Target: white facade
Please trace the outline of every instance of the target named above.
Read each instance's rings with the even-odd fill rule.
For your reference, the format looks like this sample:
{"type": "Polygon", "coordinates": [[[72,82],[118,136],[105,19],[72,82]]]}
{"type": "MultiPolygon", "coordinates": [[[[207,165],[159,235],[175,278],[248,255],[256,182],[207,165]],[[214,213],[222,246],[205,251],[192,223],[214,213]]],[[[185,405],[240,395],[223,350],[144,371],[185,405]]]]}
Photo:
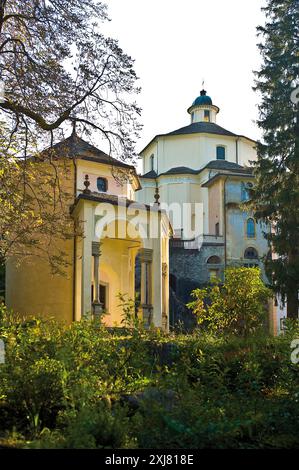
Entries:
{"type": "MultiPolygon", "coordinates": [[[[185,127],[171,133],[157,136],[142,150],[141,155],[143,169],[141,179],[142,190],[136,192],[136,197],[139,202],[150,203],[154,201],[154,196],[157,186],[160,194],[160,203],[170,204],[175,203],[182,205],[186,203],[202,203],[202,234],[209,234],[209,189],[202,186],[207,180],[220,171],[230,172],[230,165],[232,171],[237,172],[239,167],[244,173],[244,167],[249,166],[249,162],[256,159],[255,142],[247,137],[235,134],[217,125],[216,120],[219,109],[206,94],[204,90],[188,110],[191,123],[185,127]],[[221,148],[223,159],[219,160],[218,148],[221,148]]],[[[170,212],[170,218],[176,233],[183,229],[183,219],[179,227],[170,212]]]]}

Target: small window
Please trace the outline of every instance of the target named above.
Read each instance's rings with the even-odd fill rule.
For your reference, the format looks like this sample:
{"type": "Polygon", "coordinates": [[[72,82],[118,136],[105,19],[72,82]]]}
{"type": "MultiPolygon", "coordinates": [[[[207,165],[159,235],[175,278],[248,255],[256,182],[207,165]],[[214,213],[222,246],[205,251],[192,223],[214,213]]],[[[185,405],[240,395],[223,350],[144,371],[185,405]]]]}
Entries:
{"type": "Polygon", "coordinates": [[[215,225],[215,233],[216,237],[218,237],[220,233],[219,223],[218,221],[215,225]]]}
{"type": "Polygon", "coordinates": [[[108,187],[107,182],[108,181],[104,178],[100,177],[98,178],[97,179],[97,188],[99,192],[107,192],[108,187]]]}
{"type": "Polygon", "coordinates": [[[209,257],[207,261],[207,264],[221,264],[221,260],[220,257],[219,257],[215,255],[214,255],[210,257],[209,257]]]}
{"type": "Polygon", "coordinates": [[[107,286],[105,285],[100,284],[100,301],[104,310],[107,310],[107,286]]]}
{"type": "Polygon", "coordinates": [[[210,122],[210,111],[208,110],[204,110],[204,121],[209,122],[210,122]]]}
{"type": "Polygon", "coordinates": [[[246,232],[247,238],[255,238],[255,222],[253,218],[249,218],[246,223],[246,232]]]}
{"type": "Polygon", "coordinates": [[[249,182],[247,183],[242,182],[241,185],[241,200],[242,202],[247,201],[250,199],[249,191],[253,186],[253,184],[249,182]]]}
{"type": "Polygon", "coordinates": [[[153,153],[150,157],[150,171],[153,171],[154,169],[154,155],[153,153]]]}
{"type": "MultiPolygon", "coordinates": [[[[100,303],[102,304],[102,307],[104,311],[107,311],[108,305],[108,285],[105,285],[99,284],[100,303]]],[[[92,283],[91,288],[91,298],[93,302],[94,296],[94,286],[92,283]]]]}
{"type": "Polygon", "coordinates": [[[191,117],[191,121],[193,124],[194,120],[194,112],[192,112],[191,117]]]}
{"type": "Polygon", "coordinates": [[[217,160],[225,160],[225,147],[221,146],[217,146],[216,154],[217,160]]]}
{"type": "Polygon", "coordinates": [[[247,259],[254,260],[258,259],[258,253],[256,249],[252,247],[250,247],[246,249],[244,253],[244,258],[247,259]]]}

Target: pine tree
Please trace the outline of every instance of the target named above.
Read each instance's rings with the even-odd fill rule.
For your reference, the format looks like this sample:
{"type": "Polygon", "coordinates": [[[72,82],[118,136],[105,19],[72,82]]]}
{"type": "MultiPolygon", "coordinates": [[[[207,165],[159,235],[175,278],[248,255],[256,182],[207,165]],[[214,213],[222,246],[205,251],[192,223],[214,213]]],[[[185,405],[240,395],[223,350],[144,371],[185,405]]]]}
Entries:
{"type": "Polygon", "coordinates": [[[272,254],[265,261],[268,277],[275,292],[279,293],[282,299],[287,301],[287,318],[298,318],[299,262],[299,110],[298,106],[299,98],[299,76],[298,72],[299,52],[299,5],[298,0],[267,0],[267,4],[264,10],[266,17],[265,25],[258,27],[258,33],[261,40],[259,47],[263,59],[261,68],[256,74],[256,83],[255,90],[261,94],[262,99],[259,108],[259,116],[258,125],[263,131],[263,142],[257,143],[258,158],[255,165],[256,185],[252,193],[252,201],[256,218],[268,224],[271,229],[264,236],[268,239],[272,254]]]}

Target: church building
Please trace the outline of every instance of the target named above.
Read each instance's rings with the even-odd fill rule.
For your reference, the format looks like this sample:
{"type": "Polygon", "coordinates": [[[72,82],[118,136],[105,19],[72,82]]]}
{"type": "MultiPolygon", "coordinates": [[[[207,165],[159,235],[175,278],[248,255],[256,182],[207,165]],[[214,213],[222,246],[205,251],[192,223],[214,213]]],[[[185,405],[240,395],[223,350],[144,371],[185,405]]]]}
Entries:
{"type": "MultiPolygon", "coordinates": [[[[80,138],[74,131],[70,137],[55,145],[51,152],[60,180],[62,190],[69,193],[69,206],[73,219],[82,229],[82,234],[71,240],[61,241],[62,250],[66,253],[68,262],[65,276],[52,274],[46,259],[36,256],[28,260],[9,259],[6,266],[6,305],[16,313],[27,316],[38,315],[55,318],[68,323],[87,317],[99,317],[107,327],[122,326],[123,310],[118,294],[125,295],[127,300],[134,300],[136,292],[135,283],[137,277],[139,282],[139,318],[144,321],[146,327],[153,325],[167,331],[169,330],[168,299],[169,271],[169,238],[172,232],[167,215],[152,199],[151,204],[140,204],[135,201],[135,194],[141,187],[135,168],[108,155],[80,138]],[[155,236],[150,236],[152,230],[155,236]]],[[[43,153],[35,165],[48,165],[47,159],[43,160],[43,153]]]]}
{"type": "Polygon", "coordinates": [[[252,186],[254,179],[250,162],[256,159],[255,141],[245,136],[234,133],[218,125],[217,118],[219,109],[204,89],[187,110],[190,121],[189,125],[165,134],[156,135],[141,152],[143,171],[140,181],[142,188],[137,194],[138,201],[145,202],[153,200],[155,192],[159,192],[161,206],[170,207],[169,215],[174,231],[174,236],[170,243],[171,322],[184,321],[188,315],[188,311],[182,306],[189,300],[192,289],[206,284],[214,277],[223,278],[223,272],[226,266],[263,266],[262,259],[268,253],[268,246],[263,234],[268,228],[255,220],[252,214],[241,205],[249,198],[248,189],[252,186]],[[191,218],[191,227],[193,234],[187,228],[184,212],[188,207],[191,218]],[[201,207],[200,216],[196,212],[196,206],[201,207]],[[178,210],[176,203],[182,208],[177,215],[178,210]]]}
{"type": "MultiPolygon", "coordinates": [[[[234,133],[216,124],[219,109],[204,89],[187,110],[190,122],[184,127],[165,134],[157,134],[140,153],[143,168],[142,175],[138,175],[134,167],[119,161],[79,138],[74,131],[70,137],[54,146],[57,164],[69,165],[70,210],[73,218],[82,228],[83,235],[66,242],[64,248],[68,255],[69,263],[65,277],[51,275],[45,261],[37,258],[33,263],[24,262],[19,267],[13,258],[8,261],[6,269],[6,305],[21,314],[53,316],[68,322],[88,316],[100,316],[106,326],[122,326],[122,308],[119,304],[118,293],[125,294],[132,299],[139,293],[139,315],[147,327],[153,325],[167,331],[182,321],[188,329],[195,321],[186,307],[192,290],[205,285],[216,277],[222,279],[226,266],[260,266],[264,275],[262,259],[268,254],[268,246],[263,234],[270,228],[257,222],[244,205],[254,181],[251,163],[256,159],[256,142],[248,137],[234,133]],[[122,173],[122,181],[114,175],[122,173]]],[[[277,313],[270,315],[272,331],[277,332],[277,313]]]]}

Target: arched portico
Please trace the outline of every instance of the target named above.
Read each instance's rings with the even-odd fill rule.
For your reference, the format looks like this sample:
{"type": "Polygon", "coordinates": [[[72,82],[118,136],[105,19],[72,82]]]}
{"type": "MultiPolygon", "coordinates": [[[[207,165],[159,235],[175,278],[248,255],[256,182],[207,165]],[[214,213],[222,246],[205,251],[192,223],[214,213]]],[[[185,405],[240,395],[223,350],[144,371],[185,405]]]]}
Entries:
{"type": "Polygon", "coordinates": [[[158,228],[156,237],[148,237],[148,226],[149,222],[148,209],[144,206],[140,208],[138,219],[132,215],[128,216],[128,212],[119,214],[96,200],[82,199],[77,203],[76,216],[82,223],[84,235],[77,243],[76,266],[76,319],[80,320],[84,316],[100,315],[104,323],[108,326],[121,326],[122,310],[117,297],[118,293],[125,294],[130,298],[135,299],[135,258],[139,253],[141,265],[141,284],[140,315],[147,327],[152,325],[168,330],[168,243],[169,229],[164,220],[161,211],[156,210],[153,217],[158,228]]]}

